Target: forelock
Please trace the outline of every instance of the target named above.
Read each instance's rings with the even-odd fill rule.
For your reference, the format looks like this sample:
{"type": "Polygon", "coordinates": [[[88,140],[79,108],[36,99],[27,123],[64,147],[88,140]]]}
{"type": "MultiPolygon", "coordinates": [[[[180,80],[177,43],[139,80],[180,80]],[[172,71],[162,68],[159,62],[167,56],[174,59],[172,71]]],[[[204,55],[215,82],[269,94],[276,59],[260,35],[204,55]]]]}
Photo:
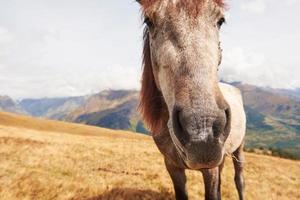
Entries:
{"type": "MultiPolygon", "coordinates": [[[[188,14],[193,15],[198,15],[200,12],[205,2],[206,1],[212,1],[218,6],[222,8],[226,7],[225,6],[225,4],[224,0],[171,0],[167,0],[169,6],[174,6],[178,9],[184,9],[188,14]]],[[[138,2],[142,5],[143,13],[150,16],[154,13],[157,12],[160,7],[161,4],[166,2],[162,0],[138,0],[138,2]]]]}

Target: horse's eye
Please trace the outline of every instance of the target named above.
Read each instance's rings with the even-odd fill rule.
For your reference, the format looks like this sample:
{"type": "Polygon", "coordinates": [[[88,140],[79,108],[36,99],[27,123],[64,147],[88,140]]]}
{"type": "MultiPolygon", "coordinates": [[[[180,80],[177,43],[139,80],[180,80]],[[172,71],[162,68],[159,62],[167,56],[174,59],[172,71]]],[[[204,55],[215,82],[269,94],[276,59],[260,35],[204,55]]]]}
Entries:
{"type": "Polygon", "coordinates": [[[144,21],[144,25],[145,23],[150,29],[153,25],[153,24],[151,20],[149,19],[151,18],[145,17],[144,21]]]}
{"type": "Polygon", "coordinates": [[[222,17],[222,19],[221,17],[217,23],[218,28],[222,28],[221,27],[225,21],[226,21],[224,17],[222,17]]]}

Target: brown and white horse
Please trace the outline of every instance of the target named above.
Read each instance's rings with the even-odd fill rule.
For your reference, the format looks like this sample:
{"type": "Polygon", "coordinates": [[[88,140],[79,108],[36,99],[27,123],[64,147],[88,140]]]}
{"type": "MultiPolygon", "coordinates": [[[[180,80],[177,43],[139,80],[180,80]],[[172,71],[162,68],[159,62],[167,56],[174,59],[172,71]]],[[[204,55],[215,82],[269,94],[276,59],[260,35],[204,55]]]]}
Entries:
{"type": "Polygon", "coordinates": [[[224,2],[220,0],[138,0],[141,5],[146,26],[144,34],[143,68],[140,110],[144,120],[148,126],[159,149],[164,156],[166,166],[174,185],[176,200],[188,199],[186,188],[186,182],[185,169],[200,170],[203,175],[205,186],[205,199],[217,200],[221,198],[220,186],[221,182],[220,177],[226,153],[232,155],[235,171],[235,181],[240,200],[243,198],[244,183],[242,173],[244,159],[242,150],[245,133],[245,115],[241,95],[238,89],[228,85],[219,83],[217,72],[222,59],[219,38],[219,32],[224,20],[224,2]]]}

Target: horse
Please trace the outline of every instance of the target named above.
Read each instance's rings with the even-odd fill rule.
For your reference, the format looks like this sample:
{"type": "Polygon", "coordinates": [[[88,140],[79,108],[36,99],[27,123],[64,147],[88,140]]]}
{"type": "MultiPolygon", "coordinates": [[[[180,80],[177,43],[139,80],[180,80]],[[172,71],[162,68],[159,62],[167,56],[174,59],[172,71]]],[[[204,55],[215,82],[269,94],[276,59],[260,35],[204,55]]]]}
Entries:
{"type": "Polygon", "coordinates": [[[172,180],[177,200],[188,200],[185,170],[197,170],[203,173],[205,196],[205,200],[221,200],[221,174],[226,154],[232,156],[235,172],[234,179],[239,199],[244,200],[244,181],[243,177],[244,159],[243,148],[245,133],[246,120],[241,93],[237,88],[224,83],[220,83],[218,77],[218,69],[222,59],[219,34],[222,25],[225,21],[224,14],[226,7],[224,0],[137,0],[141,7],[145,27],[144,31],[143,64],[139,110],[144,121],[150,131],[155,142],[164,159],[165,166],[172,180]]]}

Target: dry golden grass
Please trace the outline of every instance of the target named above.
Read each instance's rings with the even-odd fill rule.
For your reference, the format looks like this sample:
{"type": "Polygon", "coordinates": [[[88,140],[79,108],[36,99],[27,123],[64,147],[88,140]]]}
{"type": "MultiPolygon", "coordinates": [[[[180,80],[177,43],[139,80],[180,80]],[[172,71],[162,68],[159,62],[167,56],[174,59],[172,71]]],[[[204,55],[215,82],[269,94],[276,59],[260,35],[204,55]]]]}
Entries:
{"type": "MultiPolygon", "coordinates": [[[[120,200],[156,200],[173,199],[173,192],[172,185],[164,166],[162,157],[150,137],[139,135],[133,133],[103,129],[79,125],[28,118],[0,112],[0,199],[8,200],[13,199],[59,199],[120,200]]],[[[246,182],[246,199],[260,199],[264,200],[273,199],[285,200],[300,199],[300,162],[252,154],[246,154],[247,161],[245,174],[246,182]]],[[[226,163],[222,179],[223,199],[238,199],[233,180],[233,168],[229,158],[226,163]]],[[[203,181],[200,173],[195,171],[188,171],[190,199],[203,199],[203,181]]]]}

